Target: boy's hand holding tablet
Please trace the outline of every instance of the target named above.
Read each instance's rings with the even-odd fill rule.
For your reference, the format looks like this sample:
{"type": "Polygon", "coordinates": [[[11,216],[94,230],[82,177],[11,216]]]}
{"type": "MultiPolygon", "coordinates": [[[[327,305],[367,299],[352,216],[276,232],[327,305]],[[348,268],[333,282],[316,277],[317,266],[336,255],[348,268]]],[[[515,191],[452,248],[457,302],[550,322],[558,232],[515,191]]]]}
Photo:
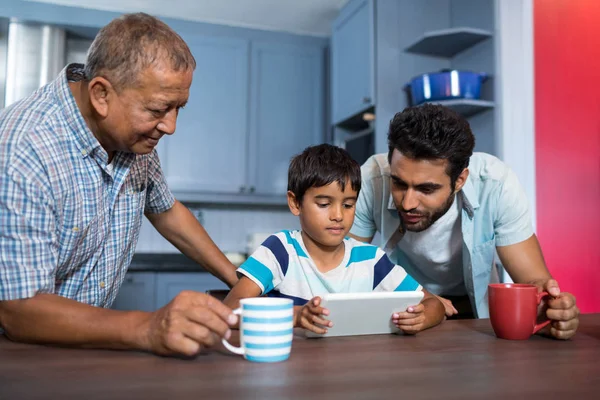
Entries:
{"type": "Polygon", "coordinates": [[[329,315],[329,310],[321,306],[321,297],[316,296],[301,307],[296,307],[295,314],[295,321],[294,326],[303,328],[318,334],[323,334],[327,333],[327,327],[333,327],[333,323],[324,317],[329,315]]]}

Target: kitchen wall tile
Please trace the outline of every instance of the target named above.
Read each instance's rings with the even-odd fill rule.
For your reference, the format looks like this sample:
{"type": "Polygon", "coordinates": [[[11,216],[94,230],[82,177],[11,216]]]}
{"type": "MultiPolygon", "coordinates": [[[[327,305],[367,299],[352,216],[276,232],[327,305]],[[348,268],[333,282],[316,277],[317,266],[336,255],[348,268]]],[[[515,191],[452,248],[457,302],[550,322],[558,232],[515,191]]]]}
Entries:
{"type": "MultiPolygon", "coordinates": [[[[280,207],[274,208],[265,208],[253,206],[249,208],[211,205],[204,207],[189,207],[197,215],[201,214],[204,227],[220,249],[224,252],[238,252],[245,253],[248,234],[255,233],[272,233],[284,229],[299,229],[299,223],[298,218],[292,215],[287,208],[280,207]]],[[[157,232],[147,219],[144,219],[136,252],[141,253],[176,253],[179,251],[157,232]]]]}

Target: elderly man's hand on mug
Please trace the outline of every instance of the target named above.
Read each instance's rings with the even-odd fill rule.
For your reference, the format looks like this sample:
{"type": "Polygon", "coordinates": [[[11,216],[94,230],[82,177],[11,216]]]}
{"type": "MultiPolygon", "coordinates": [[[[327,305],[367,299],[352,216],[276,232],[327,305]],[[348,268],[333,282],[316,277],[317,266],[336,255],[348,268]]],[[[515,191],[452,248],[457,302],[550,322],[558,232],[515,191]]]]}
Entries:
{"type": "Polygon", "coordinates": [[[540,310],[545,313],[545,316],[552,321],[549,325],[542,329],[540,333],[552,336],[557,339],[568,339],[575,335],[577,329],[579,324],[579,310],[577,306],[575,297],[569,293],[560,291],[557,281],[553,279],[548,279],[550,280],[530,282],[538,287],[538,291],[545,291],[549,293],[550,297],[543,301],[540,310]]]}
{"type": "Polygon", "coordinates": [[[232,313],[232,310],[213,297],[205,294],[192,291],[183,291],[165,306],[153,313],[149,313],[140,330],[140,347],[159,355],[180,355],[193,356],[205,348],[210,347],[219,342],[220,338],[229,339],[231,332],[230,328],[237,323],[238,317],[232,313]]]}

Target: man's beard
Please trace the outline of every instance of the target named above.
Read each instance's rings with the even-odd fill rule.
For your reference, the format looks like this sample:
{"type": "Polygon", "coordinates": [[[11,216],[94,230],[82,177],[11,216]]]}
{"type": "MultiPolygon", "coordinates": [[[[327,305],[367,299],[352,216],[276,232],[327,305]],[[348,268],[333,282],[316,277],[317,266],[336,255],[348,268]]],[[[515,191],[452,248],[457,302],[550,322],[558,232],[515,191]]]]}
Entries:
{"type": "MultiPolygon", "coordinates": [[[[452,193],[443,204],[439,208],[428,214],[416,213],[423,218],[417,223],[413,225],[409,225],[405,224],[400,211],[399,215],[405,230],[413,232],[421,232],[427,229],[443,216],[449,209],[452,205],[454,201],[456,194],[452,193]]],[[[407,213],[413,210],[408,210],[410,211],[404,211],[407,213]]]]}

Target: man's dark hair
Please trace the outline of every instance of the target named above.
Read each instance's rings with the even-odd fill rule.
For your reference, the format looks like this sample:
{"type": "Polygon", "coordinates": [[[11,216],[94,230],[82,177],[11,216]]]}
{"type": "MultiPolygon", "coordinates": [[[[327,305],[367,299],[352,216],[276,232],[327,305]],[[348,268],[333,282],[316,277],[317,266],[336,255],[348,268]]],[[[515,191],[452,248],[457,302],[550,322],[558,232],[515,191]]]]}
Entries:
{"type": "Polygon", "coordinates": [[[338,182],[342,191],[345,190],[345,184],[350,183],[353,190],[359,193],[361,186],[361,174],[359,164],[351,158],[347,151],[339,147],[327,144],[322,144],[306,148],[303,152],[293,157],[290,163],[288,174],[288,190],[294,194],[298,202],[301,203],[306,191],[312,187],[320,187],[328,185],[334,182],[338,182]]]}
{"type": "Polygon", "coordinates": [[[392,152],[396,149],[409,158],[420,160],[445,159],[449,161],[447,173],[450,177],[453,189],[458,177],[464,168],[468,167],[470,158],[474,150],[475,139],[467,120],[456,112],[444,106],[431,104],[427,104],[420,106],[407,108],[396,114],[390,123],[388,138],[388,145],[389,149],[388,160],[391,164],[392,152]]]}

